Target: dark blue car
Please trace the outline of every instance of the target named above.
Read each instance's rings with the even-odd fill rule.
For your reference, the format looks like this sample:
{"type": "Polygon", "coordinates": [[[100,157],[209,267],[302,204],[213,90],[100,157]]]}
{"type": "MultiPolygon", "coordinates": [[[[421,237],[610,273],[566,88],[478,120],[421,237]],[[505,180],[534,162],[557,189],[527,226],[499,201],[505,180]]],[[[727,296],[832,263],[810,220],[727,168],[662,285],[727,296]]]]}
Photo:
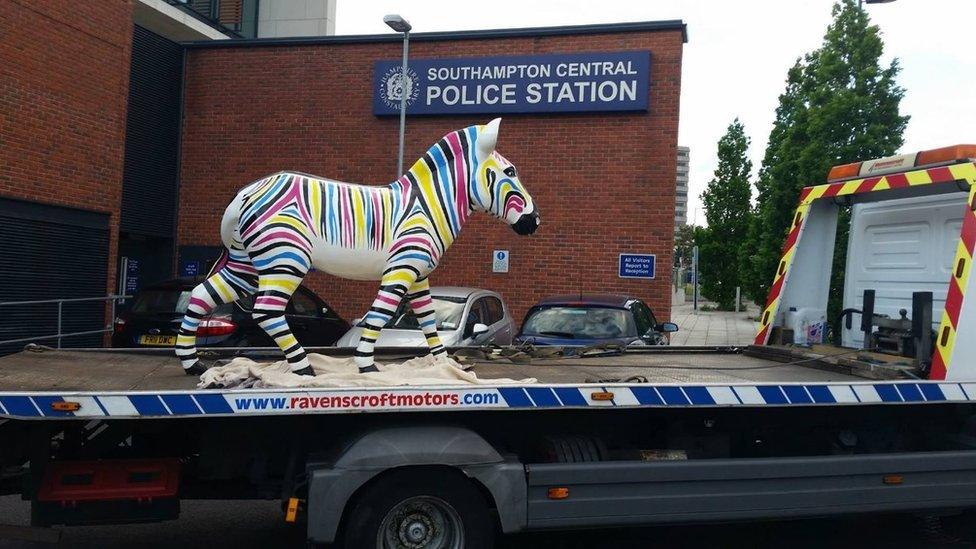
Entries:
{"type": "Polygon", "coordinates": [[[515,342],[537,345],[582,346],[611,343],[627,346],[658,345],[669,345],[669,333],[679,330],[677,325],[669,322],[659,323],[651,310],[643,301],[632,297],[608,294],[575,294],[547,298],[534,305],[527,313],[515,342]]]}

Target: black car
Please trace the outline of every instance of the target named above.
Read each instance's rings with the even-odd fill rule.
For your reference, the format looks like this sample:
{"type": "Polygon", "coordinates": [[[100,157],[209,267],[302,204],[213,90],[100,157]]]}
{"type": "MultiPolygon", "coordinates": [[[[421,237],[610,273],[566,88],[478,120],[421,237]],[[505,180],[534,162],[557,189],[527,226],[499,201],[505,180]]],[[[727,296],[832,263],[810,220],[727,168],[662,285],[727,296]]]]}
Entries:
{"type": "Polygon", "coordinates": [[[678,326],[670,322],[659,323],[650,308],[640,299],[630,296],[603,294],[574,294],[547,298],[540,301],[527,312],[520,331],[516,338],[516,343],[530,343],[536,345],[585,346],[609,343],[627,346],[656,345],[669,345],[669,333],[678,331],[678,326]]]}
{"type": "MultiPolygon", "coordinates": [[[[135,292],[129,308],[115,319],[112,347],[162,347],[175,345],[176,337],[194,287],[201,282],[202,278],[181,278],[155,284],[135,292]]],[[[221,305],[199,323],[197,345],[202,346],[246,347],[276,345],[252,317],[253,295],[233,303],[221,305]]],[[[285,316],[293,333],[302,344],[308,346],[332,346],[351,326],[318,296],[300,285],[287,305],[285,316]]]]}

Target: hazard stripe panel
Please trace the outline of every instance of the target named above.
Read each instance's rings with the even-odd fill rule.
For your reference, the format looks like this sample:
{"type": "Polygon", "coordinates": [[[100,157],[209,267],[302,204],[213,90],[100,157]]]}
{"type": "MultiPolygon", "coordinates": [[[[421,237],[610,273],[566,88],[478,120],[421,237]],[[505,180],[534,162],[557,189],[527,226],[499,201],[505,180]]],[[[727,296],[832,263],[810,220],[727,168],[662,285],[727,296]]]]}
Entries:
{"type": "MultiPolygon", "coordinates": [[[[788,279],[799,234],[806,221],[810,206],[815,200],[915,186],[934,184],[953,184],[958,181],[966,181],[970,186],[970,205],[976,204],[976,163],[969,162],[961,164],[858,179],[807,187],[801,190],[793,225],[785,241],[781,257],[760,320],[754,344],[763,346],[767,343],[776,315],[785,284],[788,279]]],[[[929,378],[935,380],[945,379],[951,359],[955,335],[958,330],[958,313],[968,284],[969,266],[973,259],[973,251],[976,246],[976,214],[971,208],[966,215],[958,247],[946,310],[942,318],[933,355],[929,378]]]]}
{"type": "Polygon", "coordinates": [[[363,389],[295,390],[284,392],[241,391],[174,393],[92,394],[0,394],[0,417],[20,419],[114,417],[183,417],[245,415],[350,413],[355,412],[408,412],[413,411],[584,408],[614,407],[631,408],[798,406],[886,404],[915,404],[949,402],[976,402],[976,383],[951,383],[932,381],[907,381],[903,382],[836,384],[677,385],[530,386],[363,389]],[[55,410],[51,405],[56,402],[78,403],[80,407],[74,412],[55,410]]]}

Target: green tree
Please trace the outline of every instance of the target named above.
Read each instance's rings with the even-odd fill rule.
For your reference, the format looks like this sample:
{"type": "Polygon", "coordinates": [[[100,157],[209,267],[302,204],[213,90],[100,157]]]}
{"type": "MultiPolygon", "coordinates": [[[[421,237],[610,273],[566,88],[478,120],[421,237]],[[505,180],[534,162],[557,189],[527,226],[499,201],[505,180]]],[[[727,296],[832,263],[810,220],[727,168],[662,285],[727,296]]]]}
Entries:
{"type": "Polygon", "coordinates": [[[695,244],[694,238],[696,226],[687,224],[678,227],[675,234],[674,248],[674,260],[675,266],[687,267],[691,265],[693,248],[695,244]]]}
{"type": "Polygon", "coordinates": [[[703,296],[717,302],[720,308],[731,309],[734,302],[736,288],[739,284],[739,259],[748,231],[751,214],[749,180],[752,164],[748,157],[749,138],[745,134],[744,126],[736,118],[718,143],[718,164],[714,176],[701,196],[708,228],[700,247],[700,266],[703,296]]]}
{"type": "MultiPolygon", "coordinates": [[[[878,27],[871,24],[866,12],[858,7],[856,0],[840,0],[832,8],[833,21],[828,27],[821,47],[797,61],[788,73],[786,89],[781,96],[757,184],[756,220],[745,250],[751,264],[742,268],[747,295],[761,304],[772,281],[784,240],[802,187],[824,183],[830,167],[854,161],[891,155],[903,144],[902,135],[909,119],[898,112],[904,90],[895,83],[900,69],[896,59],[886,67],[880,65],[883,44],[878,27]]],[[[839,309],[843,286],[849,215],[845,208],[841,213],[836,240],[829,309],[830,319],[839,309]]]]}

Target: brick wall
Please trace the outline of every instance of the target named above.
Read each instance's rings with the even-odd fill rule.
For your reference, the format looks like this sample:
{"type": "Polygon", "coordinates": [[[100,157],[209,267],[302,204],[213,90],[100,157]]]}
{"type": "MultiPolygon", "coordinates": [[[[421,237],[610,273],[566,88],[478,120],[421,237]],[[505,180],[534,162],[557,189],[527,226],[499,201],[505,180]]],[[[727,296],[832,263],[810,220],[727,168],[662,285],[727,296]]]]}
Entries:
{"type": "Polygon", "coordinates": [[[126,0],[68,2],[61,0],[6,0],[0,4],[0,172],[0,196],[92,210],[111,214],[107,293],[113,291],[123,164],[125,124],[132,28],[131,3],[126,0]]]}
{"type": "MultiPolygon", "coordinates": [[[[543,223],[535,235],[522,238],[498,220],[482,215],[473,216],[431,279],[433,285],[464,285],[490,288],[502,293],[518,321],[537,299],[562,292],[612,292],[634,294],[646,300],[662,320],[669,316],[682,35],[678,30],[594,35],[493,39],[411,43],[411,55],[415,58],[626,50],[652,51],[650,110],[646,113],[582,115],[514,115],[503,118],[497,149],[518,167],[521,179],[539,205],[543,223]],[[659,276],[653,281],[620,279],[617,275],[618,253],[657,253],[659,276]],[[491,250],[511,250],[510,273],[491,273],[491,250]]],[[[189,51],[186,76],[179,238],[180,245],[219,244],[219,220],[226,204],[244,184],[280,169],[296,170],[345,181],[377,184],[395,180],[398,121],[395,117],[376,118],[372,113],[372,68],[374,60],[399,58],[400,43],[363,43],[200,49],[189,51]]],[[[348,318],[361,316],[374,298],[377,284],[349,281],[314,272],[306,283],[348,318]]],[[[490,115],[408,118],[405,166],[409,166],[435,141],[451,130],[490,120],[490,115]]]]}

